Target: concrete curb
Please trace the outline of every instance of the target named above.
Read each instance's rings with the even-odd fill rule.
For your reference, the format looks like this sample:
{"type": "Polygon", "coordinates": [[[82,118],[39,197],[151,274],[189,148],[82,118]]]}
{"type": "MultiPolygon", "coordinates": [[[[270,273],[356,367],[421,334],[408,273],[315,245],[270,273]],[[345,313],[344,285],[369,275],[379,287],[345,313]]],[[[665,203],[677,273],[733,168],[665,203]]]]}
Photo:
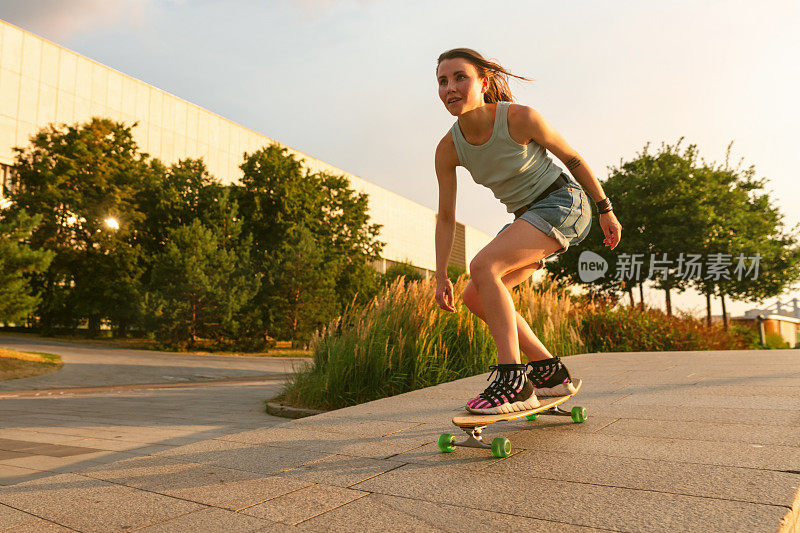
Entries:
{"type": "Polygon", "coordinates": [[[309,409],[287,406],[272,402],[266,401],[266,412],[270,415],[294,419],[307,417],[325,413],[326,411],[309,409]]]}
{"type": "Polygon", "coordinates": [[[778,533],[795,533],[800,532],[800,488],[798,488],[792,507],[787,513],[781,523],[778,533]]]}
{"type": "Polygon", "coordinates": [[[270,381],[281,378],[286,374],[270,372],[258,375],[232,378],[208,379],[204,380],[160,383],[146,383],[89,387],[70,387],[46,389],[34,389],[4,390],[0,391],[0,399],[12,398],[89,394],[145,390],[200,387],[211,385],[220,385],[270,381]]]}

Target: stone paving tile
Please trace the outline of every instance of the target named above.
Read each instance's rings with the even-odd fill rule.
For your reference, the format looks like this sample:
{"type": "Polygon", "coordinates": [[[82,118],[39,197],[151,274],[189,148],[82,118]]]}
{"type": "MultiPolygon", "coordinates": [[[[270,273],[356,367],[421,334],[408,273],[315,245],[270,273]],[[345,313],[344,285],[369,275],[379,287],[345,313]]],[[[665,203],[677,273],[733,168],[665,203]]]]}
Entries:
{"type": "Polygon", "coordinates": [[[163,494],[212,506],[236,510],[309,486],[311,483],[284,477],[268,476],[196,463],[181,463],[171,459],[159,457],[147,457],[127,460],[83,470],[80,474],[86,476],[163,494]]]}
{"type": "Polygon", "coordinates": [[[333,486],[346,487],[376,476],[403,465],[404,463],[391,460],[378,460],[366,458],[337,455],[332,455],[299,466],[285,471],[280,474],[281,477],[295,481],[324,484],[333,486]]]}
{"type": "Polygon", "coordinates": [[[158,453],[153,456],[170,458],[185,462],[196,462],[228,468],[264,474],[273,474],[325,457],[329,453],[303,449],[293,449],[268,446],[256,446],[215,439],[175,448],[158,453]]]}
{"type": "Polygon", "coordinates": [[[73,530],[43,519],[36,518],[33,522],[28,522],[28,523],[13,527],[2,531],[5,533],[64,533],[75,531],[73,530]]]}
{"type": "Polygon", "coordinates": [[[4,531],[9,528],[35,521],[37,518],[30,514],[18,510],[0,503],[0,530],[4,531]]]}
{"type": "Polygon", "coordinates": [[[709,416],[713,416],[714,410],[730,408],[741,409],[753,409],[769,411],[776,410],[785,410],[796,412],[800,410],[800,398],[764,396],[723,396],[711,394],[703,394],[699,391],[692,391],[685,394],[670,394],[666,391],[662,393],[631,393],[618,403],[625,405],[667,405],[680,407],[688,409],[708,409],[709,416]]]}
{"type": "Polygon", "coordinates": [[[107,439],[93,438],[77,437],[73,440],[67,442],[71,446],[95,448],[93,449],[108,451],[121,451],[138,455],[148,455],[160,452],[175,447],[170,445],[164,445],[156,443],[152,444],[146,444],[131,442],[119,439],[107,439]]]}
{"type": "Polygon", "coordinates": [[[379,459],[388,458],[431,442],[433,433],[430,429],[421,429],[423,425],[415,423],[409,431],[398,431],[382,437],[368,438],[361,438],[350,436],[344,433],[334,432],[310,427],[295,425],[264,429],[222,437],[218,440],[256,444],[263,444],[290,449],[300,449],[379,459]]]}
{"type": "Polygon", "coordinates": [[[300,524],[311,531],[352,531],[381,533],[388,531],[398,532],[435,531],[516,531],[552,533],[569,532],[587,533],[600,530],[579,526],[445,504],[378,494],[370,494],[312,518],[300,524]]]}
{"type": "Polygon", "coordinates": [[[234,531],[239,532],[261,531],[265,528],[271,528],[280,524],[252,516],[220,509],[205,509],[193,512],[136,530],[137,532],[148,533],[187,531],[200,531],[209,533],[234,531]]]}
{"type": "Polygon", "coordinates": [[[12,427],[4,420],[3,422],[6,427],[1,428],[3,437],[9,439],[53,444],[66,443],[75,440],[74,436],[53,433],[44,430],[48,428],[32,429],[23,429],[12,427]]]}
{"type": "Polygon", "coordinates": [[[291,448],[296,447],[325,451],[334,452],[342,446],[359,442],[363,440],[337,432],[332,432],[320,429],[292,424],[282,424],[276,427],[262,428],[220,436],[218,440],[235,442],[253,445],[268,445],[291,448]]]}
{"type": "Polygon", "coordinates": [[[713,421],[719,423],[732,423],[746,424],[752,426],[781,426],[788,427],[800,425],[800,412],[785,410],[771,410],[716,408],[712,411],[701,409],[688,409],[681,407],[665,405],[635,405],[614,403],[606,404],[579,402],[585,404],[589,412],[589,418],[596,416],[645,420],[658,420],[713,421]]]}
{"type": "Polygon", "coordinates": [[[30,454],[20,451],[14,451],[0,450],[0,461],[4,462],[9,460],[13,460],[21,458],[30,457],[30,454]]]}
{"type": "Polygon", "coordinates": [[[67,457],[103,451],[87,447],[78,447],[60,444],[38,443],[27,441],[12,441],[6,438],[5,442],[12,442],[15,444],[8,444],[0,443],[0,451],[4,446],[15,447],[17,452],[33,455],[41,455],[51,457],[67,457]]]}
{"type": "MultiPolygon", "coordinates": [[[[368,425],[356,420],[341,416],[324,418],[310,417],[299,419],[286,426],[294,426],[298,428],[311,429],[343,434],[355,438],[377,438],[394,434],[417,427],[421,423],[411,422],[374,420],[368,425]]],[[[284,426],[277,426],[279,430],[283,431],[284,426]]]]}
{"type": "Polygon", "coordinates": [[[284,495],[309,486],[307,482],[297,481],[280,476],[268,476],[236,481],[228,481],[215,485],[209,485],[195,488],[173,489],[164,491],[165,494],[216,507],[237,511],[270,499],[284,495]]]}
{"type": "Polygon", "coordinates": [[[762,426],[752,426],[744,424],[721,424],[716,421],[665,421],[621,419],[599,430],[600,434],[643,436],[658,438],[734,442],[754,444],[766,444],[788,446],[800,446],[800,427],[762,426]]]}
{"type": "Polygon", "coordinates": [[[455,415],[463,412],[463,405],[461,399],[455,398],[451,401],[431,401],[436,388],[431,389],[424,389],[424,395],[417,390],[418,394],[408,393],[318,415],[312,417],[320,421],[334,419],[348,419],[355,423],[372,423],[373,421],[409,423],[433,423],[443,420],[449,420],[455,415]],[[402,404],[402,408],[397,407],[402,404]]]}
{"type": "Polygon", "coordinates": [[[421,499],[434,503],[481,509],[552,521],[625,531],[638,531],[649,532],[655,530],[678,531],[773,531],[786,511],[786,507],[751,504],[708,498],[693,497],[563,481],[539,480],[525,492],[521,487],[519,476],[498,475],[484,471],[470,483],[468,471],[455,468],[443,469],[435,466],[408,465],[358,484],[352,488],[407,498],[421,499]],[[514,497],[485,498],[487,485],[495,495],[510,494],[514,497]]]}
{"type": "Polygon", "coordinates": [[[542,450],[559,450],[567,453],[605,455],[643,459],[673,461],[714,465],[777,470],[793,470],[800,464],[800,447],[678,439],[625,435],[607,435],[582,431],[581,424],[570,425],[517,432],[506,435],[513,447],[535,451],[542,450]]]}
{"type": "Polygon", "coordinates": [[[161,495],[146,492],[72,474],[63,474],[3,488],[0,492],[0,502],[73,529],[90,532],[128,529],[146,525],[202,508],[200,505],[161,495]]]}
{"type": "Polygon", "coordinates": [[[314,485],[289,493],[242,510],[241,513],[277,522],[281,522],[291,525],[298,523],[362,497],[368,493],[361,491],[323,485],[314,485]]]}
{"type": "Polygon", "coordinates": [[[604,455],[576,454],[542,450],[532,451],[526,450],[500,461],[494,459],[486,468],[486,472],[514,476],[524,475],[529,483],[535,486],[537,478],[611,486],[660,492],[716,498],[762,504],[791,506],[793,499],[789,496],[800,484],[800,474],[724,466],[704,465],[672,461],[637,459],[604,455]]]}
{"type": "Polygon", "coordinates": [[[0,460],[0,466],[13,466],[38,470],[44,470],[52,472],[61,472],[70,471],[81,468],[120,460],[135,456],[126,452],[106,451],[100,451],[89,453],[64,457],[52,457],[37,455],[26,455],[19,457],[0,460]]]}
{"type": "Polygon", "coordinates": [[[10,485],[40,477],[51,475],[51,472],[13,466],[4,465],[0,465],[0,486],[10,485]]]}

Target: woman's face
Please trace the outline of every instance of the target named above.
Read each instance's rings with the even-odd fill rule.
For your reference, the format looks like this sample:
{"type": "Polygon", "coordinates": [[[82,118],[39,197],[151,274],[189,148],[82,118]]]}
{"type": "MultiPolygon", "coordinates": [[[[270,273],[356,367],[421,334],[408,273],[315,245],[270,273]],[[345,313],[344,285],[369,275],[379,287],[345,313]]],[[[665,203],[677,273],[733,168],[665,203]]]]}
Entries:
{"type": "Polygon", "coordinates": [[[487,78],[482,78],[478,76],[477,70],[473,64],[467,60],[462,58],[444,59],[438,66],[437,75],[439,96],[447,109],[452,115],[457,116],[476,108],[484,105],[483,95],[487,86],[487,78]]]}

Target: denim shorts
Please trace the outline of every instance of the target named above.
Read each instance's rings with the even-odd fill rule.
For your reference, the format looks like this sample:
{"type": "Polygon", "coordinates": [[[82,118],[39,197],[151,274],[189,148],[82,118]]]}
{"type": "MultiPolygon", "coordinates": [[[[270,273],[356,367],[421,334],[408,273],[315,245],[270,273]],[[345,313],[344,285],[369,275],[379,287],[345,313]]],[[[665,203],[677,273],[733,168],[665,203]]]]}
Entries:
{"type": "MultiPolygon", "coordinates": [[[[544,259],[566,252],[570,245],[578,245],[588,234],[591,226],[592,214],[590,201],[587,195],[580,185],[568,174],[562,173],[568,180],[568,184],[558,189],[543,199],[533,205],[519,217],[558,241],[563,247],[558,251],[544,259]]],[[[498,233],[506,229],[512,223],[507,223],[498,233]]]]}

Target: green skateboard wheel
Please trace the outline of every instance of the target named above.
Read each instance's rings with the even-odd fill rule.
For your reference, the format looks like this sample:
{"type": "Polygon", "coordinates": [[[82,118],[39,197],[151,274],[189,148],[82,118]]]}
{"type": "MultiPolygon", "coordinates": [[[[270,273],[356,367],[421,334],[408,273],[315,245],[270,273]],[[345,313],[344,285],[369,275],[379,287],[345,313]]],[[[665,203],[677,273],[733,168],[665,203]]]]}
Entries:
{"type": "Polygon", "coordinates": [[[528,420],[533,421],[537,420],[539,418],[539,414],[538,413],[534,413],[534,414],[527,415],[525,418],[528,420]]]}
{"type": "Polygon", "coordinates": [[[450,453],[456,450],[454,445],[455,441],[455,435],[445,433],[441,434],[438,440],[438,447],[442,453],[450,453]]]}
{"type": "Polygon", "coordinates": [[[505,438],[498,438],[493,439],[491,446],[493,456],[498,458],[502,458],[506,457],[510,454],[511,450],[511,446],[509,440],[505,438]]]}
{"type": "Polygon", "coordinates": [[[586,420],[587,416],[587,410],[583,407],[576,406],[571,409],[571,417],[574,423],[582,423],[586,420]]]}

